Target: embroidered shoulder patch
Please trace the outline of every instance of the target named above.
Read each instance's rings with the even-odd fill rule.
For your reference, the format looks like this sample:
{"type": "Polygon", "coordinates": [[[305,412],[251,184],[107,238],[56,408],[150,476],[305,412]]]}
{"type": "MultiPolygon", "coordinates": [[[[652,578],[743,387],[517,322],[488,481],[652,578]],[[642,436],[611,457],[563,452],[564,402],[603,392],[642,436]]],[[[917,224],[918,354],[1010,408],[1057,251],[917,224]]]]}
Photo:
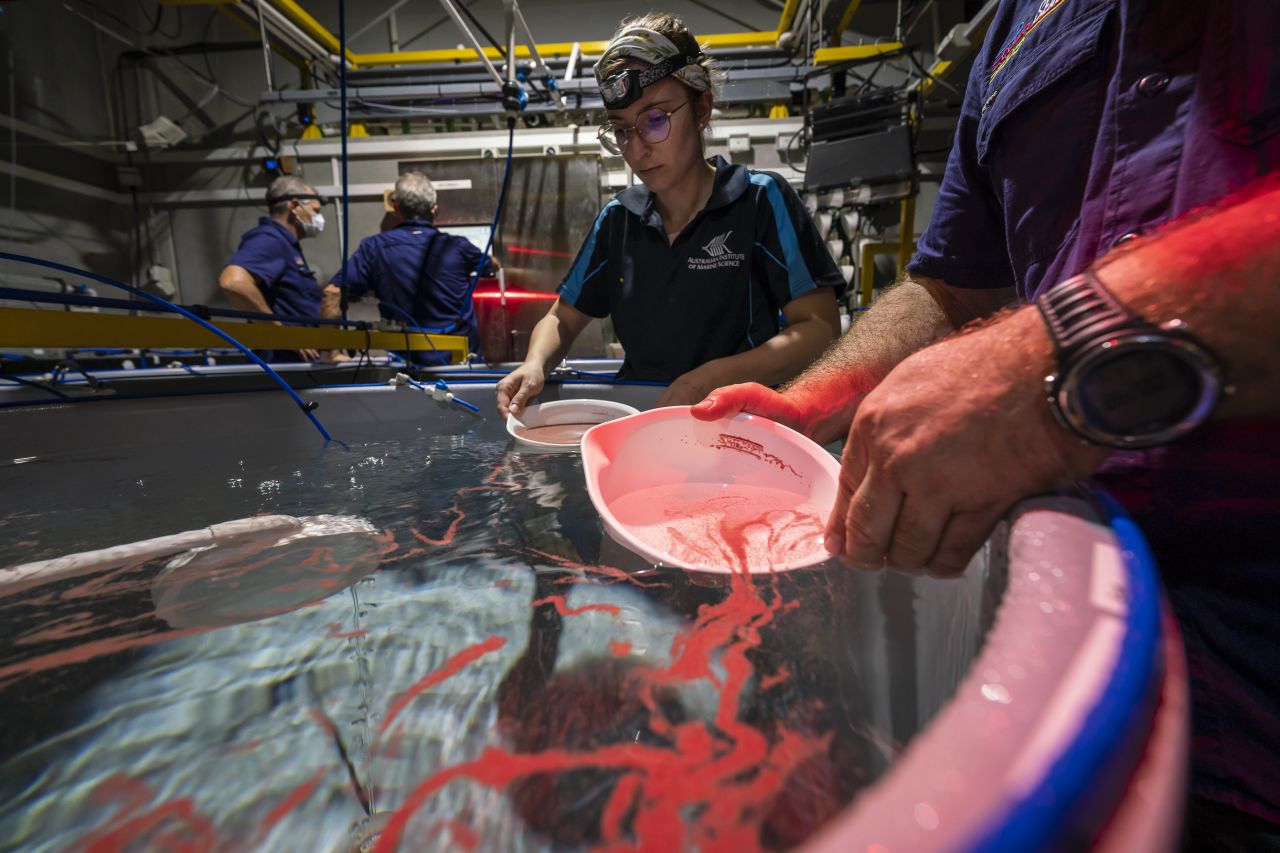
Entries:
{"type": "Polygon", "coordinates": [[[1020,50],[1027,37],[1056,10],[1063,4],[1066,0],[1042,0],[1035,15],[1020,27],[1017,33],[1006,47],[999,54],[988,74],[987,82],[989,85],[1020,50]]]}

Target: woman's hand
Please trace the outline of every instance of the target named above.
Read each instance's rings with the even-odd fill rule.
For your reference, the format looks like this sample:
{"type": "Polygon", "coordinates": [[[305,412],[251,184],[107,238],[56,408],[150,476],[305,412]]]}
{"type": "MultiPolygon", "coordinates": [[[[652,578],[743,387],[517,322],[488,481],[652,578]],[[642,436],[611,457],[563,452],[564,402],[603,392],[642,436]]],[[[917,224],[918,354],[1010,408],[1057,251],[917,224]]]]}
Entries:
{"type": "Polygon", "coordinates": [[[496,386],[497,410],[505,418],[509,413],[520,414],[531,399],[541,391],[545,383],[545,372],[539,365],[525,363],[502,379],[496,386]]]}
{"type": "Polygon", "coordinates": [[[657,402],[657,407],[692,405],[700,402],[719,384],[710,376],[705,364],[680,376],[669,385],[657,402]]]}

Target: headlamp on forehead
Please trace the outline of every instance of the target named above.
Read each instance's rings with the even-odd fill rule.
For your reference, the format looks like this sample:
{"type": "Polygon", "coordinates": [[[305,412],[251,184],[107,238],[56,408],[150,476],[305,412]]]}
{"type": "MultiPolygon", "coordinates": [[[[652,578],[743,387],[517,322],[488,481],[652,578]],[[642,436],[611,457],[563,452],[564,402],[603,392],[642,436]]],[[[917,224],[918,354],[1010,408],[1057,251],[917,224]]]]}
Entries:
{"type": "Polygon", "coordinates": [[[645,88],[689,65],[696,64],[703,55],[695,39],[685,30],[674,36],[671,40],[679,50],[679,54],[668,57],[643,69],[629,68],[610,75],[599,82],[599,88],[606,110],[616,110],[625,108],[639,99],[645,88]]]}

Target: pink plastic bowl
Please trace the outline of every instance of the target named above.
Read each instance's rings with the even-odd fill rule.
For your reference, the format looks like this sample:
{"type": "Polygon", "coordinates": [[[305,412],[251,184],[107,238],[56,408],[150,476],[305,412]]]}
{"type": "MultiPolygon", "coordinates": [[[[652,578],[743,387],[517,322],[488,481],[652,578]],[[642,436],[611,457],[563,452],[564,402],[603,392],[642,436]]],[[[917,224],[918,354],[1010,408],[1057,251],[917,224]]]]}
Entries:
{"type": "MultiPolygon", "coordinates": [[[[584,435],[581,447],[587,490],[611,538],[653,563],[720,573],[730,572],[727,566],[707,564],[692,565],[670,554],[654,550],[632,533],[611,510],[611,504],[623,496],[647,488],[685,483],[767,487],[794,492],[809,500],[822,511],[824,521],[834,504],[838,486],[839,463],[826,450],[796,431],[760,416],[745,414],[713,422],[697,421],[686,406],[656,409],[594,426],[584,435]]],[[[769,570],[789,570],[822,562],[828,556],[820,550],[812,559],[781,561],[770,565],[769,570]]]]}

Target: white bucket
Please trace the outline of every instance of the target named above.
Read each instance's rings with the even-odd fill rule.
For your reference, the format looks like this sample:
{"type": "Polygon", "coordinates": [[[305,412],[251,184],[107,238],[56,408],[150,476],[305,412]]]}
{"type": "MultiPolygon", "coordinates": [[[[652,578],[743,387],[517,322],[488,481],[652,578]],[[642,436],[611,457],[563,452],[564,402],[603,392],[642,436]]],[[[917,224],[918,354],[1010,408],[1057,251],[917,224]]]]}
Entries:
{"type": "Polygon", "coordinates": [[[636,414],[639,410],[624,404],[607,400],[575,399],[529,405],[518,415],[510,413],[507,419],[507,431],[521,447],[547,452],[575,452],[579,450],[582,434],[595,425],[636,414]],[[573,426],[582,426],[579,431],[573,426]]]}

